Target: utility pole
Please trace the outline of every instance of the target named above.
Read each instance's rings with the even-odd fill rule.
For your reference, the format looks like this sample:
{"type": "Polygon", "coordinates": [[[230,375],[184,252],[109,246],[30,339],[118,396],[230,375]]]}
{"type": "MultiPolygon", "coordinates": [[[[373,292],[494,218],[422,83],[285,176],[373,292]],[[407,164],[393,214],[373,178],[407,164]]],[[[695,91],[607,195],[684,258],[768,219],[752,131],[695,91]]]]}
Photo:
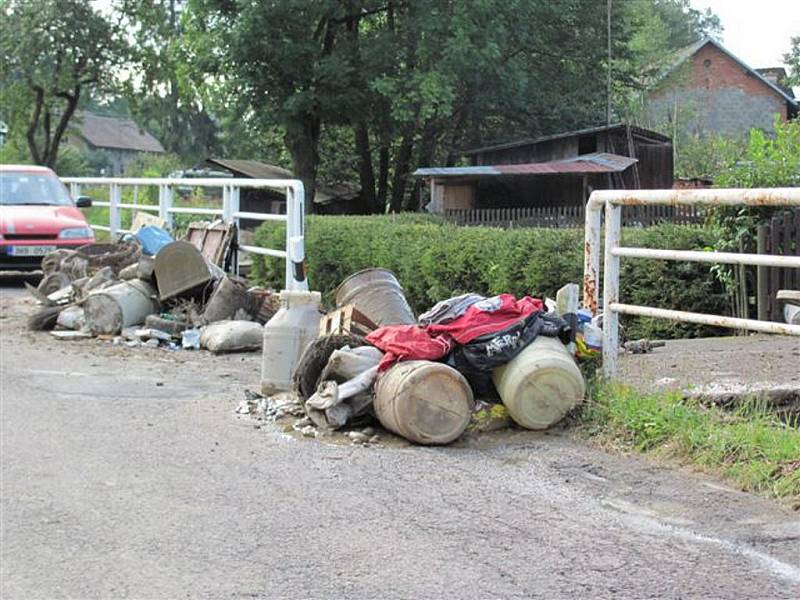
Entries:
{"type": "Polygon", "coordinates": [[[611,33],[611,24],[612,0],[608,0],[607,5],[607,84],[607,125],[611,126],[611,71],[612,67],[611,64],[612,56],[611,33]]]}

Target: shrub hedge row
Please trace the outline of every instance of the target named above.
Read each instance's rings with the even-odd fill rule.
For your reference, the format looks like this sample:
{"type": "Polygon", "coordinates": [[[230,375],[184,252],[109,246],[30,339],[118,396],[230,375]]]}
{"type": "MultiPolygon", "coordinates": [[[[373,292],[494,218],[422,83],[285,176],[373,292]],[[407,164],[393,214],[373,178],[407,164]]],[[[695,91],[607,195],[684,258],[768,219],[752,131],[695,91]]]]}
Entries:
{"type": "MultiPolygon", "coordinates": [[[[333,291],[346,276],[368,267],[387,267],[397,275],[414,310],[420,313],[442,299],[469,291],[489,295],[507,292],[517,295],[555,296],[557,289],[569,282],[581,283],[583,263],[583,230],[531,229],[504,230],[486,227],[457,227],[425,215],[411,214],[395,216],[310,216],[306,222],[306,249],[309,280],[313,289],[322,291],[325,303],[333,306],[333,291]]],[[[627,259],[622,261],[621,296],[623,302],[720,314],[728,313],[728,298],[707,264],[627,259]]],[[[705,229],[671,225],[662,225],[645,229],[624,230],[623,239],[626,244],[655,248],[702,249],[712,245],[712,235],[705,229]]],[[[691,337],[710,333],[709,329],[687,324],[648,319],[627,319],[628,337],[691,337]]],[[[253,279],[263,285],[279,289],[283,285],[284,269],[282,262],[272,258],[254,256],[253,279]]],[[[273,248],[285,248],[285,230],[282,224],[266,222],[256,232],[256,243],[273,248]]]]}

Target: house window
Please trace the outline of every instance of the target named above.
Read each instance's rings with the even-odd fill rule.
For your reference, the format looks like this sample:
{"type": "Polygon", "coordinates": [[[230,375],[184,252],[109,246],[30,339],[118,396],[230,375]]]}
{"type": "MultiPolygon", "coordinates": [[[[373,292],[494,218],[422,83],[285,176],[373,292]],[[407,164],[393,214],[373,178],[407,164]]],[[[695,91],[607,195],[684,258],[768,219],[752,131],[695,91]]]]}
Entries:
{"type": "Polygon", "coordinates": [[[705,59],[703,63],[703,66],[708,69],[711,65],[712,63],[711,59],[705,59]]]}

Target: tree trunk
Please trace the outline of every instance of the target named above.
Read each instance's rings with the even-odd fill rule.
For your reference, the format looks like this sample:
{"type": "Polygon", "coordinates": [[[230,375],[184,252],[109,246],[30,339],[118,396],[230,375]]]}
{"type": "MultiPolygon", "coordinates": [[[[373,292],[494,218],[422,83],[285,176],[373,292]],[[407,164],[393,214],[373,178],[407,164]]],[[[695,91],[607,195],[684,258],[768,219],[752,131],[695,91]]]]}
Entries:
{"type": "Polygon", "coordinates": [[[36,96],[33,112],[28,129],[26,133],[26,138],[32,161],[37,164],[42,165],[43,161],[36,140],[36,131],[38,128],[42,109],[44,102],[44,90],[41,88],[33,88],[36,96]]]}
{"type": "MultiPolygon", "coordinates": [[[[422,167],[431,166],[434,154],[436,141],[436,129],[435,124],[431,121],[427,121],[424,126],[417,164],[422,167]]],[[[419,209],[419,189],[420,181],[415,181],[410,193],[404,195],[402,204],[403,210],[410,211],[415,211],[419,209]]]]}
{"type": "Polygon", "coordinates": [[[388,190],[389,162],[389,149],[388,144],[383,144],[379,150],[379,168],[377,188],[377,205],[380,213],[385,213],[386,205],[388,190]]]}
{"type": "Polygon", "coordinates": [[[80,96],[80,89],[78,88],[71,94],[63,94],[62,96],[67,102],[67,106],[60,118],[58,124],[50,142],[50,146],[46,151],[46,165],[51,168],[55,168],[60,147],[61,140],[67,128],[69,123],[77,108],[80,96]]]}
{"type": "Polygon", "coordinates": [[[375,180],[371,154],[369,143],[369,133],[365,123],[362,121],[356,124],[354,129],[355,139],[355,147],[358,158],[358,166],[361,188],[362,202],[370,211],[379,212],[378,204],[375,191],[375,180]]]}
{"type": "Polygon", "coordinates": [[[319,118],[307,117],[304,121],[291,123],[287,125],[285,140],[286,145],[292,157],[294,174],[303,183],[305,190],[305,211],[307,215],[315,212],[314,200],[316,175],[319,159],[317,152],[321,129],[319,118]]]}
{"type": "Polygon", "coordinates": [[[398,212],[402,209],[406,188],[408,171],[414,146],[413,137],[413,127],[407,127],[396,157],[394,173],[392,180],[392,188],[390,204],[390,212],[398,212]]]}

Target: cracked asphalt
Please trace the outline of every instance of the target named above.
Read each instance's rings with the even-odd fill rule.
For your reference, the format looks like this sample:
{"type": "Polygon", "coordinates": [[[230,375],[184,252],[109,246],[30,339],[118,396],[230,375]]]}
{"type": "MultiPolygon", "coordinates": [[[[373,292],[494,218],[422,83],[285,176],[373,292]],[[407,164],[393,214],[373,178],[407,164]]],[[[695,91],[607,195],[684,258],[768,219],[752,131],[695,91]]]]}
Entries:
{"type": "Polygon", "coordinates": [[[0,458],[0,596],[5,599],[73,598],[800,598],[800,515],[780,505],[732,489],[704,475],[599,450],[566,431],[489,433],[446,448],[346,446],[286,436],[279,427],[234,415],[245,388],[258,388],[259,355],[212,356],[202,353],[120,348],[94,340],[67,342],[24,330],[24,316],[34,309],[16,280],[4,280],[0,293],[0,458]]]}

